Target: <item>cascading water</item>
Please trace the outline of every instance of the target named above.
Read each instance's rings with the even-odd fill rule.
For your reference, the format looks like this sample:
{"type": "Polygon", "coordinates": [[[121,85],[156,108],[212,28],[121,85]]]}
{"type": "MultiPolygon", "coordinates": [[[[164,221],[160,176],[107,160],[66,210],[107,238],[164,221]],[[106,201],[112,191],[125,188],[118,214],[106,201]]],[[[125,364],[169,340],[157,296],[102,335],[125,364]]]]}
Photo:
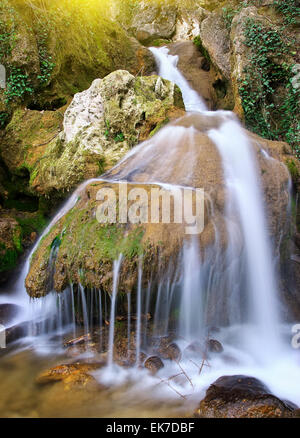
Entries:
{"type": "Polygon", "coordinates": [[[118,290],[119,276],[120,268],[122,260],[122,256],[121,253],[118,259],[114,261],[113,272],[113,287],[111,301],[110,325],[109,332],[108,355],[108,366],[111,366],[113,364],[114,342],[115,317],[116,303],[117,296],[118,290]]]}
{"type": "Polygon", "coordinates": [[[177,67],[178,60],[178,56],[173,56],[168,53],[168,49],[165,47],[157,49],[153,47],[149,49],[153,54],[156,60],[159,70],[159,74],[162,78],[167,79],[175,83],[181,90],[186,109],[188,111],[204,111],[207,109],[202,99],[195,90],[194,90],[189,86],[188,82],[180,72],[177,67]]]}
{"type": "MultiPolygon", "coordinates": [[[[255,376],[265,381],[277,395],[289,398],[296,403],[300,402],[296,386],[284,377],[285,373],[296,378],[299,374],[293,358],[287,356],[280,338],[280,320],[277,303],[277,294],[272,252],[268,236],[257,167],[248,138],[233,114],[224,111],[208,112],[202,100],[189,84],[177,68],[177,58],[169,55],[166,48],[150,48],[157,62],[160,76],[175,82],[181,89],[187,111],[198,112],[198,116],[205,115],[204,122],[214,121],[217,127],[207,128],[208,135],[216,146],[221,156],[226,188],[226,220],[228,240],[226,251],[222,253],[217,221],[213,223],[215,238],[213,244],[203,252],[195,239],[186,240],[180,253],[174,275],[174,269],[167,270],[158,283],[149,281],[147,289],[143,289],[143,274],[141,261],[138,268],[136,303],[130,293],[127,298],[127,358],[129,359],[133,335],[130,331],[135,327],[135,366],[140,365],[140,353],[150,351],[151,338],[158,339],[173,330],[182,351],[192,342],[205,339],[208,330],[214,330],[213,325],[222,329],[217,335],[228,355],[233,358],[236,365],[231,364],[222,356],[213,359],[207,370],[200,375],[195,363],[183,357],[183,364],[188,375],[192,376],[195,391],[202,391],[214,380],[224,374],[246,374],[255,376]],[[147,317],[151,311],[153,318],[150,324],[147,317]]],[[[101,178],[110,181],[139,181],[139,175],[146,174],[148,179],[142,183],[159,183],[162,187],[177,188],[187,186],[195,170],[196,130],[194,126],[179,126],[171,125],[164,128],[153,138],[136,147],[114,168],[101,178]],[[172,178],[172,171],[176,167],[176,180],[172,178]],[[179,155],[184,155],[185,160],[179,162],[179,155]],[[171,144],[172,148],[166,148],[164,144],[171,144]]],[[[114,262],[113,282],[109,310],[107,294],[93,289],[89,306],[86,297],[87,291],[78,284],[75,292],[72,284],[61,296],[57,304],[55,292],[34,302],[34,316],[25,315],[27,319],[52,321],[50,331],[48,321],[42,331],[53,333],[58,326],[72,327],[74,337],[76,333],[75,293],[80,303],[76,307],[82,310],[84,332],[87,336],[93,321],[98,320],[100,327],[100,351],[106,346],[101,328],[103,321],[109,325],[106,349],[108,353],[106,373],[98,379],[117,383],[124,380],[114,377],[121,369],[113,367],[116,312],[118,301],[118,287],[122,256],[114,262]],[[93,295],[98,297],[94,303],[93,295]]],[[[47,234],[54,224],[74,206],[81,191],[95,179],[87,181],[80,186],[46,229],[41,238],[47,234]]],[[[39,245],[40,239],[35,246],[23,269],[17,288],[24,301],[24,281],[29,268],[30,258],[39,245]]],[[[161,373],[162,378],[178,373],[177,364],[169,362],[161,373]]],[[[190,392],[190,382],[185,386],[173,386],[180,392],[190,392]]]]}
{"type": "Polygon", "coordinates": [[[211,130],[209,135],[219,149],[222,158],[228,192],[227,212],[229,216],[239,216],[245,247],[248,285],[249,321],[255,328],[254,340],[247,332],[247,344],[252,343],[253,354],[259,355],[260,359],[270,357],[270,352],[274,354],[280,352],[279,319],[277,304],[277,289],[274,268],[272,262],[272,254],[268,240],[266,222],[263,209],[262,196],[258,180],[258,173],[250,142],[237,122],[230,120],[223,123],[219,130],[211,130]]]}

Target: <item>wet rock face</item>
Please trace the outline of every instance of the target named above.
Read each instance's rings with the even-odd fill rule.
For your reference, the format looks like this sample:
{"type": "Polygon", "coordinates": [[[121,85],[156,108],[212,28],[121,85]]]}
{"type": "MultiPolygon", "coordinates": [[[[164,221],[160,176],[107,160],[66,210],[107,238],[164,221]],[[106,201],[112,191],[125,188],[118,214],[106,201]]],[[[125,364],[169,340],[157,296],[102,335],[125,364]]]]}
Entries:
{"type": "Polygon", "coordinates": [[[103,79],[96,79],[89,89],[76,95],[65,113],[62,133],[49,144],[44,152],[44,159],[40,160],[35,170],[36,177],[32,184],[34,189],[43,194],[49,194],[54,191],[64,192],[70,190],[82,180],[98,176],[113,165],[124,156],[126,152],[140,140],[146,138],[155,128],[169,120],[182,114],[184,109],[180,90],[173,84],[156,76],[136,78],[127,71],[120,70],[112,73],[103,79]]]}
{"type": "Polygon", "coordinates": [[[255,378],[241,375],[224,376],[215,381],[207,390],[205,398],[200,403],[200,407],[195,411],[195,416],[203,418],[251,418],[292,417],[294,408],[289,404],[282,401],[273,395],[270,391],[262,382],[255,378]]]}

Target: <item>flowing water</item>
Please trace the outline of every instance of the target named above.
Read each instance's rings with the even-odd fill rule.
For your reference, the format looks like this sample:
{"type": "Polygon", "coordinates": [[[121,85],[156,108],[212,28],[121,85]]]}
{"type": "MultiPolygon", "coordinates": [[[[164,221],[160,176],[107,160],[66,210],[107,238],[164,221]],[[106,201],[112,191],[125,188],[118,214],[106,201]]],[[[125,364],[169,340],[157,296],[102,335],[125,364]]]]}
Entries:
{"type": "MultiPolygon", "coordinates": [[[[19,356],[25,356],[24,377],[36,371],[47,363],[61,363],[65,353],[62,347],[64,336],[71,333],[73,337],[83,334],[86,338],[95,325],[99,326],[98,340],[100,352],[107,351],[105,367],[93,374],[98,381],[111,385],[105,401],[101,410],[101,395],[97,406],[86,394],[86,406],[83,415],[106,415],[112,412],[117,416],[134,415],[150,416],[187,414],[203,396],[209,384],[222,375],[231,374],[245,374],[260,378],[278,396],[300,405],[300,357],[290,346],[290,327],[281,324],[278,299],[274,250],[269,239],[256,160],[249,140],[233,114],[225,111],[208,112],[200,96],[193,90],[177,68],[177,58],[169,55],[166,48],[152,48],[161,77],[174,81],[181,89],[187,111],[197,112],[199,120],[207,122],[207,132],[220,154],[226,189],[226,220],[228,243],[225,253],[221,251],[220,235],[217,222],[213,223],[215,230],[215,242],[202,256],[197,239],[189,239],[184,244],[174,271],[173,260],[158,284],[149,280],[147,288],[143,288],[142,258],[139,264],[135,298],[127,294],[126,346],[126,358],[130,359],[134,343],[134,358],[129,368],[122,368],[116,363],[114,353],[118,337],[117,320],[119,275],[123,260],[121,255],[114,263],[113,284],[110,298],[101,290],[86,291],[81,285],[72,285],[58,297],[55,291],[38,300],[29,300],[23,285],[29,268],[30,258],[38,246],[38,241],[26,262],[16,285],[14,295],[0,295],[1,302],[11,302],[23,306],[23,312],[12,323],[30,321],[30,336],[24,339],[16,355],[11,352],[0,367],[0,375],[7,373],[7,363],[17,361],[19,356]],[[142,354],[152,354],[154,345],[171,334],[183,353],[180,365],[175,361],[165,361],[165,367],[154,377],[139,368],[143,360],[142,354]],[[188,347],[196,341],[204,341],[209,337],[216,337],[224,346],[224,354],[214,355],[200,370],[202,358],[188,347]],[[76,310],[81,314],[83,331],[78,330],[76,310]],[[183,370],[184,374],[170,385],[169,378],[183,370]],[[37,355],[36,365],[32,367],[32,355],[37,355]],[[163,399],[164,409],[159,411],[163,399]],[[117,397],[117,407],[112,408],[117,397]]],[[[193,175],[195,171],[196,131],[193,126],[176,126],[171,124],[160,130],[156,136],[133,149],[116,167],[102,177],[107,180],[158,183],[167,188],[177,189],[183,186],[193,186],[193,175]],[[186,160],[178,162],[179,152],[186,160]],[[167,142],[172,148],[163,147],[167,142]]],[[[43,234],[47,234],[55,222],[74,206],[82,190],[94,180],[89,180],[78,188],[51,222],[43,234]]],[[[77,404],[84,396],[75,397],[73,405],[63,393],[55,389],[65,407],[60,412],[76,416],[80,415],[77,404]]],[[[32,378],[26,392],[28,398],[41,399],[41,393],[33,387],[32,378]]],[[[53,391],[43,393],[45,400],[49,400],[49,414],[58,415],[52,399],[53,391]]],[[[45,412],[34,407],[28,414],[25,408],[14,408],[22,415],[41,415],[45,412]]],[[[6,385],[0,381],[0,391],[5,390],[6,385]]],[[[22,380],[22,372],[18,369],[18,380],[22,380]]],[[[24,407],[27,400],[24,394],[24,407]]]]}

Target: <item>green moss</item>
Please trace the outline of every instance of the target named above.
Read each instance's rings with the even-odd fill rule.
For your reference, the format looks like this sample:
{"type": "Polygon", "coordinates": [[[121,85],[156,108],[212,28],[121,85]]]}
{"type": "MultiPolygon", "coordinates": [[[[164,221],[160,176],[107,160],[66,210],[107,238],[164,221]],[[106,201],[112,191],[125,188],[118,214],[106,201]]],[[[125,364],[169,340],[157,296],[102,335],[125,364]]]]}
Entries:
{"type": "Polygon", "coordinates": [[[94,260],[99,263],[106,261],[111,261],[116,259],[121,252],[125,258],[131,259],[142,253],[142,240],[144,232],[143,228],[136,228],[128,233],[126,233],[126,226],[118,224],[101,224],[95,219],[91,219],[91,210],[78,210],[75,208],[68,213],[64,225],[65,232],[61,239],[60,252],[67,251],[69,263],[76,260],[83,260],[92,248],[94,260]]]}
{"type": "Polygon", "coordinates": [[[3,243],[5,242],[0,242],[0,272],[8,271],[12,269],[16,266],[19,254],[23,251],[22,244],[22,232],[21,228],[17,226],[13,229],[12,234],[10,237],[11,240],[9,244],[3,243]]]}
{"type": "Polygon", "coordinates": [[[17,252],[21,253],[23,249],[22,246],[22,231],[20,230],[15,230],[13,234],[13,242],[15,247],[17,251],[17,252]]]}
{"type": "Polygon", "coordinates": [[[292,159],[288,159],[290,160],[287,160],[286,164],[289,170],[291,176],[293,180],[293,181],[297,181],[300,175],[299,176],[299,171],[297,166],[294,160],[292,159]]]}
{"type": "Polygon", "coordinates": [[[150,45],[155,47],[159,47],[167,45],[171,43],[172,41],[164,39],[158,39],[153,41],[152,41],[150,45]]]}
{"type": "Polygon", "coordinates": [[[0,243],[0,272],[3,272],[8,271],[12,269],[16,266],[18,257],[18,252],[15,250],[11,249],[7,249],[5,245],[2,243],[0,243]]]}
{"type": "Polygon", "coordinates": [[[21,218],[17,217],[16,219],[22,228],[23,236],[27,236],[34,232],[40,233],[45,227],[47,223],[46,219],[45,218],[42,213],[38,212],[38,213],[34,215],[29,217],[21,218]]]}
{"type": "Polygon", "coordinates": [[[33,212],[37,211],[38,207],[38,200],[34,198],[27,197],[26,199],[8,199],[4,201],[4,208],[9,209],[15,209],[19,211],[28,212],[33,212]]]}
{"type": "Polygon", "coordinates": [[[195,45],[208,62],[211,62],[210,57],[208,52],[203,45],[201,40],[200,36],[196,36],[193,41],[195,45]]]}
{"type": "Polygon", "coordinates": [[[155,135],[162,127],[166,126],[169,122],[170,121],[168,117],[166,118],[160,123],[151,131],[149,136],[151,137],[155,135]]]}

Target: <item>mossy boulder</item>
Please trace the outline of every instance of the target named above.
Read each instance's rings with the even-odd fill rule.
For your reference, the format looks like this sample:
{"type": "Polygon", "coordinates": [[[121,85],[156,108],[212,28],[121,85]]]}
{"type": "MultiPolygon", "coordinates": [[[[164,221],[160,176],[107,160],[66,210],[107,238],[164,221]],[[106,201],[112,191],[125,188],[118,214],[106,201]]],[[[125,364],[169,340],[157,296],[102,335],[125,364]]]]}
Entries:
{"type": "MultiPolygon", "coordinates": [[[[162,280],[167,272],[171,277],[175,275],[177,263],[181,260],[183,242],[191,237],[186,234],[185,223],[153,223],[149,220],[141,223],[124,222],[118,221],[118,213],[114,223],[99,223],[97,213],[100,204],[97,194],[100,189],[114,189],[117,202],[119,198],[119,184],[111,181],[128,181],[126,196],[133,189],[143,189],[147,199],[142,198],[142,206],[151,218],[151,207],[150,196],[152,189],[161,187],[152,181],[159,181],[163,183],[197,188],[202,187],[206,195],[204,205],[204,229],[197,237],[203,258],[208,254],[216,239],[216,229],[218,238],[218,247],[222,253],[226,250],[228,243],[225,212],[226,194],[222,165],[218,150],[207,134],[208,129],[217,128],[223,120],[221,115],[188,114],[164,128],[151,139],[138,147],[138,149],[105,174],[106,180],[97,180],[85,183],[77,193],[79,197],[76,205],[57,222],[44,237],[32,258],[30,270],[26,279],[27,292],[34,297],[43,296],[52,290],[63,291],[71,282],[75,285],[80,284],[86,288],[98,288],[110,293],[113,279],[113,262],[122,252],[123,258],[120,274],[119,291],[124,293],[136,290],[139,263],[143,265],[143,282],[147,283],[151,277],[153,282],[162,280]],[[180,134],[181,142],[172,141],[180,134]]],[[[278,239],[286,229],[286,215],[281,214],[288,207],[288,171],[276,158],[283,159],[285,144],[267,141],[249,134],[251,142],[261,174],[270,233],[274,239],[278,239]],[[262,148],[276,159],[272,160],[262,153],[262,148]]],[[[135,202],[131,200],[128,204],[128,210],[135,202]]],[[[174,204],[171,208],[171,218],[174,213],[174,204]]]]}
{"type": "Polygon", "coordinates": [[[255,378],[242,375],[235,375],[233,376],[222,376],[209,386],[205,397],[200,403],[199,407],[195,413],[195,417],[206,418],[290,418],[294,416],[294,412],[297,407],[291,403],[281,400],[272,394],[269,388],[264,385],[261,381],[255,378]]]}
{"type": "MultiPolygon", "coordinates": [[[[153,226],[146,224],[137,225],[128,223],[124,224],[117,223],[107,224],[99,223],[96,216],[97,209],[100,204],[96,199],[98,190],[105,188],[114,188],[118,197],[118,185],[97,181],[84,188],[75,207],[53,226],[49,233],[42,240],[32,258],[30,271],[26,279],[26,287],[29,294],[34,297],[44,296],[53,288],[57,291],[63,291],[71,282],[75,285],[80,284],[87,288],[96,287],[110,293],[113,280],[113,262],[122,252],[123,258],[121,273],[120,291],[124,293],[133,290],[136,286],[139,259],[143,255],[144,276],[149,279],[151,275],[162,275],[172,254],[178,254],[182,241],[183,234],[181,224],[170,224],[170,227],[165,227],[160,224],[153,226]],[[169,242],[166,248],[163,242],[169,242]]],[[[150,197],[151,188],[158,187],[154,185],[130,184],[128,190],[135,188],[144,189],[150,197]]]]}
{"type": "Polygon", "coordinates": [[[38,111],[19,108],[14,113],[12,119],[4,131],[0,132],[1,143],[0,150],[1,156],[5,165],[11,174],[15,176],[21,176],[27,173],[30,177],[30,183],[34,180],[36,165],[41,160],[44,155],[46,147],[59,133],[63,127],[63,115],[66,107],[56,111],[38,111]]]}
{"type": "Polygon", "coordinates": [[[126,71],[121,70],[112,73],[103,79],[96,79],[89,89],[76,95],[64,115],[63,130],[54,140],[47,145],[43,153],[43,157],[38,162],[31,175],[32,188],[42,195],[49,195],[53,192],[63,192],[71,190],[81,181],[98,176],[111,167],[119,160],[140,140],[146,139],[157,126],[162,126],[162,122],[175,118],[184,113],[184,107],[180,90],[172,83],[156,76],[144,77],[135,77],[126,71]]]}

